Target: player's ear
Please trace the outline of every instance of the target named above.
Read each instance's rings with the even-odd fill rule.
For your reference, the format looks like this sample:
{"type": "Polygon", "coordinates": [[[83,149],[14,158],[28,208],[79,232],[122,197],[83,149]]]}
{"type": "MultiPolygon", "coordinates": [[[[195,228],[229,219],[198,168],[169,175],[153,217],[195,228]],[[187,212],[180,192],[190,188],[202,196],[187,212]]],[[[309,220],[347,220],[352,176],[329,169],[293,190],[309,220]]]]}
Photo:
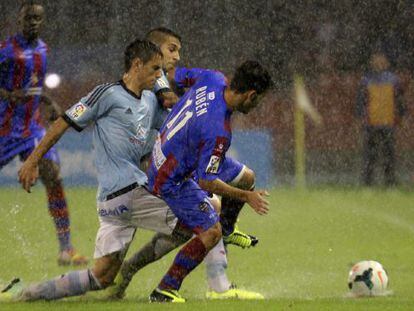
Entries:
{"type": "Polygon", "coordinates": [[[137,69],[142,69],[143,65],[143,63],[141,59],[140,58],[136,58],[135,60],[134,58],[133,65],[137,67],[137,69]]]}
{"type": "Polygon", "coordinates": [[[247,93],[247,95],[248,99],[252,102],[256,100],[258,96],[257,92],[255,91],[257,90],[249,90],[247,93]]]}

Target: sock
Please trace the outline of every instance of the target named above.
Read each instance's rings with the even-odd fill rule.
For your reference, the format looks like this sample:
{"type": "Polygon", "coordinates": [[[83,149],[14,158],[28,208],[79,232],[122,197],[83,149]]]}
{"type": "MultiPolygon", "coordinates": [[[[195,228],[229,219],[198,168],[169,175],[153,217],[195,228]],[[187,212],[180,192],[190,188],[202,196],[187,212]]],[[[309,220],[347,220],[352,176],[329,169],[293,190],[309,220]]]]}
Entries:
{"type": "Polygon", "coordinates": [[[60,248],[60,251],[68,250],[72,250],[70,231],[70,225],[69,214],[66,201],[62,183],[59,179],[52,187],[47,187],[46,189],[48,200],[48,204],[49,212],[54,221],[55,225],[60,248]]]}
{"type": "Polygon", "coordinates": [[[227,265],[227,259],[226,252],[222,238],[215,247],[211,249],[205,258],[206,271],[208,284],[209,288],[217,293],[226,291],[230,288],[231,284],[227,277],[226,273],[227,265]]]}
{"type": "Polygon", "coordinates": [[[51,280],[36,284],[33,284],[23,289],[20,300],[26,301],[45,300],[54,300],[66,297],[69,297],[81,295],[88,291],[101,289],[99,282],[93,274],[91,270],[83,270],[73,271],[51,280]]]}
{"type": "Polygon", "coordinates": [[[234,199],[223,197],[222,200],[222,208],[220,216],[220,222],[222,226],[222,231],[224,236],[230,235],[234,230],[239,214],[245,203],[241,201],[234,199]]]}
{"type": "Polygon", "coordinates": [[[198,237],[194,237],[178,252],[172,265],[165,276],[164,276],[159,285],[158,288],[162,289],[179,290],[184,279],[188,274],[202,262],[207,253],[206,248],[202,242],[198,237]]]}
{"type": "MultiPolygon", "coordinates": [[[[230,235],[234,230],[239,214],[243,207],[245,203],[236,199],[232,199],[227,197],[223,197],[221,202],[222,208],[221,207],[220,221],[222,228],[223,235],[226,236],[230,235]]],[[[249,190],[249,192],[253,190],[255,186],[253,185],[249,190]]]]}

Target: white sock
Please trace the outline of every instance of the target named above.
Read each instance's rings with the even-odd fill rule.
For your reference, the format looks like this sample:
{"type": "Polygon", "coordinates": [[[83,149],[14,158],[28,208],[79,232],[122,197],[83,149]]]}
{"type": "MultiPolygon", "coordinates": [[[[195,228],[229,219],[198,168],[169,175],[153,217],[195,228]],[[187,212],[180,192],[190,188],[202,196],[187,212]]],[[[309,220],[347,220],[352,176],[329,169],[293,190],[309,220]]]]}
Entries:
{"type": "Polygon", "coordinates": [[[226,252],[222,238],[213,249],[212,248],[205,258],[206,270],[208,285],[210,289],[216,292],[222,292],[226,291],[230,288],[231,284],[228,279],[226,273],[227,263],[227,259],[226,252]]]}

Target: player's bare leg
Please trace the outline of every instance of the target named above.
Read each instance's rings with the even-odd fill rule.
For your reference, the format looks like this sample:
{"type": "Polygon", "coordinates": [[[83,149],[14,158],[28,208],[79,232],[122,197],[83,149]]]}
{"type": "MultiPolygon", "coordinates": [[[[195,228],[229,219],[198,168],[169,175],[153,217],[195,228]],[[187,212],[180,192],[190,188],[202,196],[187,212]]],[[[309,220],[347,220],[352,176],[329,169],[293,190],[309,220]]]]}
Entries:
{"type": "Polygon", "coordinates": [[[46,159],[42,159],[39,163],[39,172],[40,178],[46,189],[49,212],[53,220],[55,225],[60,248],[58,259],[58,265],[84,265],[88,263],[88,258],[77,253],[73,247],[71,242],[70,221],[68,208],[63,187],[62,181],[59,175],[59,166],[53,161],[46,159]]]}
{"type": "Polygon", "coordinates": [[[124,261],[120,270],[114,282],[114,286],[108,288],[108,298],[113,299],[121,299],[125,296],[125,292],[134,275],[141,269],[151,263],[158,260],[168,253],[189,240],[193,236],[192,232],[185,230],[178,224],[171,235],[160,233],[155,234],[150,242],[145,245],[129,259],[124,261]]]}

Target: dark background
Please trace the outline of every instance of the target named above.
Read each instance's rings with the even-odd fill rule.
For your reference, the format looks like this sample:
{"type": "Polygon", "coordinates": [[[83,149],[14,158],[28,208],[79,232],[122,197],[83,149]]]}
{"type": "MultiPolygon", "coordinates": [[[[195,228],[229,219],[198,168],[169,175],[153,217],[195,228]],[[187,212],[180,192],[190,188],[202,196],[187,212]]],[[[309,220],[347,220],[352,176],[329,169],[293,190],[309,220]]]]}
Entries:
{"type": "MultiPolygon", "coordinates": [[[[414,167],[412,158],[414,147],[411,73],[414,68],[413,50],[414,44],[414,3],[410,1],[238,1],[231,0],[213,1],[154,0],[148,1],[107,1],[56,0],[43,2],[47,15],[42,37],[50,46],[49,72],[58,72],[64,81],[61,87],[50,92],[63,108],[72,104],[98,83],[119,79],[122,72],[122,53],[127,43],[136,37],[141,37],[152,27],[166,26],[178,32],[183,38],[182,65],[215,68],[230,74],[233,67],[242,60],[254,58],[266,64],[276,83],[276,89],[258,111],[247,117],[235,117],[235,128],[264,128],[269,130],[274,138],[276,175],[281,182],[292,182],[293,166],[293,124],[292,79],[294,72],[304,76],[312,101],[324,116],[324,127],[315,127],[311,122],[307,122],[308,172],[309,180],[316,183],[357,183],[359,175],[361,140],[361,126],[354,114],[356,91],[359,79],[367,67],[369,55],[374,50],[381,49],[389,55],[393,68],[401,77],[409,113],[397,133],[398,158],[400,178],[404,183],[412,182],[414,167]]],[[[14,33],[19,2],[7,0],[0,0],[0,35],[3,39],[14,33]]]]}

